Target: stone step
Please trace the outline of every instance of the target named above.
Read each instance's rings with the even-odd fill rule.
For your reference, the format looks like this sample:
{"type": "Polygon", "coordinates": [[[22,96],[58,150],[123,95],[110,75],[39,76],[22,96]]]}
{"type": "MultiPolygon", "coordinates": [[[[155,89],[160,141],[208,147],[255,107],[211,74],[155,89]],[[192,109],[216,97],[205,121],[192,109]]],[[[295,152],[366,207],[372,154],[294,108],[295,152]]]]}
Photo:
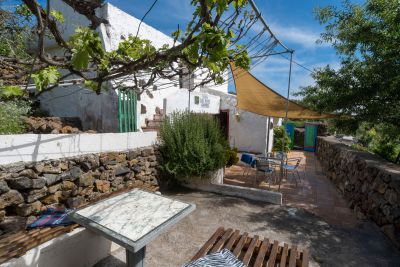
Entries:
{"type": "Polygon", "coordinates": [[[162,122],[163,121],[158,121],[150,120],[149,122],[148,120],[147,127],[160,127],[162,122]]]}
{"type": "Polygon", "coordinates": [[[142,127],[143,132],[147,132],[154,131],[159,132],[159,127],[142,127]]]}

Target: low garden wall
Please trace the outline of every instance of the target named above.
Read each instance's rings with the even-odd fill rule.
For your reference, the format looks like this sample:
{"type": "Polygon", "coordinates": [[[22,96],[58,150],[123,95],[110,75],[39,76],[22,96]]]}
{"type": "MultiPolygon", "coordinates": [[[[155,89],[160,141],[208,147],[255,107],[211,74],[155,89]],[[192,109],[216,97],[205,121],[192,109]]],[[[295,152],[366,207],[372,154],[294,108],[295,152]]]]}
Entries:
{"type": "Polygon", "coordinates": [[[395,244],[400,248],[400,167],[370,153],[355,150],[332,137],[318,137],[316,152],[325,173],[328,178],[332,181],[347,200],[359,218],[368,218],[374,221],[395,244]]]}
{"type": "Polygon", "coordinates": [[[139,187],[154,191],[158,190],[157,169],[159,157],[153,145],[123,152],[110,152],[89,154],[72,157],[34,162],[21,162],[4,165],[0,165],[0,234],[24,228],[26,224],[34,220],[40,211],[53,207],[64,207],[75,208],[115,191],[133,187],[139,187]]]}
{"type": "Polygon", "coordinates": [[[157,132],[130,132],[126,133],[101,133],[55,134],[28,134],[6,135],[0,135],[0,165],[5,164],[22,161],[37,161],[62,158],[75,156],[92,153],[97,153],[113,151],[125,151],[141,147],[155,145],[157,137],[157,132]]]}

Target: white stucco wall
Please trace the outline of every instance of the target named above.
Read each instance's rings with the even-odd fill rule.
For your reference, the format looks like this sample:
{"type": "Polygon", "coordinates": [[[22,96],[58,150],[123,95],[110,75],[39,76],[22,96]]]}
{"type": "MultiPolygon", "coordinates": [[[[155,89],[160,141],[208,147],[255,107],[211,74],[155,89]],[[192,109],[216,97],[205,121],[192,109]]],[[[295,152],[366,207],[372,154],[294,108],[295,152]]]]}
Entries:
{"type": "MultiPolygon", "coordinates": [[[[190,92],[190,111],[197,113],[219,114],[220,110],[220,97],[206,93],[198,92],[199,91],[190,92]],[[194,101],[197,96],[200,102],[197,105],[194,101]]],[[[189,110],[189,91],[186,89],[181,89],[174,94],[173,94],[165,98],[164,103],[164,109],[166,116],[176,111],[180,111],[189,110]]]]}
{"type": "Polygon", "coordinates": [[[0,164],[5,164],[22,161],[27,162],[61,158],[75,156],[84,154],[105,152],[110,151],[125,151],[131,149],[152,145],[156,143],[157,136],[157,132],[133,132],[129,133],[116,133],[94,134],[32,134],[10,135],[0,135],[0,164]]]}
{"type": "Polygon", "coordinates": [[[0,265],[2,267],[72,267],[88,267],[92,266],[121,247],[107,239],[84,228],[79,228],[69,233],[65,234],[42,244],[30,250],[22,256],[17,258],[12,259],[0,265]]]}
{"type": "MultiPolygon", "coordinates": [[[[229,110],[229,142],[232,147],[237,147],[239,151],[253,152],[258,153],[265,153],[267,146],[267,123],[268,117],[263,116],[242,110],[236,109],[236,96],[209,89],[203,89],[202,91],[219,96],[221,99],[220,110],[229,110]],[[235,115],[238,111],[240,115],[240,120],[238,121],[235,115]]],[[[273,138],[273,129],[270,129],[269,150],[270,152],[272,148],[273,138]]]]}
{"type": "MultiPolygon", "coordinates": [[[[117,49],[119,44],[122,39],[120,38],[126,38],[130,35],[136,36],[136,34],[140,21],[140,20],[134,17],[112,5],[107,2],[103,8],[105,18],[109,21],[109,25],[104,25],[101,29],[103,37],[103,41],[105,46],[106,51],[111,51],[117,49]]],[[[143,22],[141,25],[138,37],[150,40],[155,47],[158,48],[162,47],[162,45],[167,44],[171,46],[173,45],[173,39],[169,36],[159,31],[154,28],[143,22]]]]}

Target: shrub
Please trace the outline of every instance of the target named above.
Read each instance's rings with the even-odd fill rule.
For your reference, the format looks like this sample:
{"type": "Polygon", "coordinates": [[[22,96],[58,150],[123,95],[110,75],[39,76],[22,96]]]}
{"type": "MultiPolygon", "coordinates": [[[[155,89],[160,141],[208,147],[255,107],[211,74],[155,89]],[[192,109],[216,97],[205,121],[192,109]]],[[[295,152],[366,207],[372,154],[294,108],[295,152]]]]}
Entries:
{"type": "Polygon", "coordinates": [[[30,111],[30,102],[23,100],[15,100],[13,101],[3,101],[5,102],[0,101],[0,134],[17,134],[24,133],[26,129],[25,123],[24,122],[22,116],[27,116],[30,111]]]}
{"type": "Polygon", "coordinates": [[[229,147],[226,151],[226,166],[229,167],[236,164],[239,160],[238,155],[237,157],[238,149],[235,147],[231,149],[229,147]]]}
{"type": "Polygon", "coordinates": [[[367,123],[362,123],[359,127],[356,133],[356,137],[358,141],[358,146],[363,146],[364,150],[367,150],[384,158],[387,160],[397,163],[400,153],[400,136],[398,128],[390,125],[384,124],[377,124],[375,125],[367,123]]]}
{"type": "Polygon", "coordinates": [[[290,142],[291,142],[290,138],[287,133],[284,127],[285,126],[274,127],[274,133],[273,146],[272,150],[275,151],[282,151],[289,152],[290,148],[290,142]],[[284,146],[283,144],[284,141],[284,146]]]}
{"type": "Polygon", "coordinates": [[[220,168],[224,166],[226,162],[226,150],[228,147],[228,142],[223,136],[218,122],[214,117],[204,114],[197,114],[189,112],[176,112],[165,119],[160,129],[160,151],[163,158],[163,162],[160,167],[169,174],[177,178],[196,176],[204,177],[209,172],[220,168]]]}

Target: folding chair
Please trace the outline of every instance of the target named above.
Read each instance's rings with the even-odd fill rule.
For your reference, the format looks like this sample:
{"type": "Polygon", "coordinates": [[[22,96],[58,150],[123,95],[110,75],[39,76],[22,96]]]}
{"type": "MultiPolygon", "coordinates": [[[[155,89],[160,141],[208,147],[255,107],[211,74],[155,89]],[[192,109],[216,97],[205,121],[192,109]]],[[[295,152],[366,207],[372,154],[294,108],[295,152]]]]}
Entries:
{"type": "MultiPolygon", "coordinates": [[[[298,157],[294,158],[289,158],[286,160],[286,164],[283,165],[283,170],[285,171],[286,177],[287,178],[289,172],[292,177],[293,177],[297,187],[297,179],[301,184],[301,177],[299,173],[299,169],[302,158],[298,157]],[[290,164],[291,162],[295,162],[295,164],[290,164]],[[296,176],[295,174],[297,174],[297,178],[296,176]]],[[[305,172],[304,175],[305,177],[305,172]]]]}
{"type": "Polygon", "coordinates": [[[269,189],[271,186],[271,182],[273,178],[275,171],[278,165],[278,163],[274,160],[268,158],[262,157],[260,157],[255,160],[256,171],[255,184],[257,183],[258,173],[260,172],[264,173],[264,176],[269,183],[269,189]]]}

